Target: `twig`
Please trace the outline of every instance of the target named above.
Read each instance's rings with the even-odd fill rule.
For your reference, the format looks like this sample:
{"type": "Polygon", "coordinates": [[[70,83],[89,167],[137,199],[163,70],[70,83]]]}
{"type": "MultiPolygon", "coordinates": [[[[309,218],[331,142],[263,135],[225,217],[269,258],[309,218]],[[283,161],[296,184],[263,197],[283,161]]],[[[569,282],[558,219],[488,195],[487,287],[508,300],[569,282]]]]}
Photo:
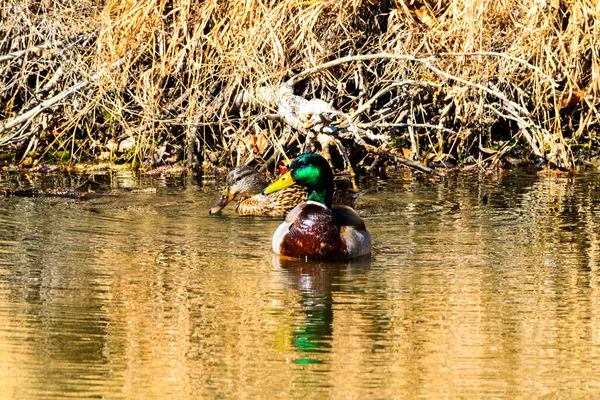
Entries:
{"type": "Polygon", "coordinates": [[[457,132],[453,130],[439,125],[416,123],[362,123],[360,124],[356,124],[356,126],[363,129],[376,128],[406,127],[410,127],[432,129],[439,130],[454,134],[457,132]]]}
{"type": "Polygon", "coordinates": [[[434,175],[441,177],[444,177],[445,175],[435,170],[405,158],[389,152],[381,150],[374,152],[374,153],[388,158],[407,166],[429,174],[434,175]]]}
{"type": "Polygon", "coordinates": [[[338,59],[327,62],[305,70],[289,79],[286,83],[292,87],[312,75],[318,72],[346,63],[358,61],[366,61],[378,59],[387,59],[405,61],[420,61],[424,60],[413,56],[403,55],[398,55],[386,53],[378,53],[376,54],[360,55],[343,57],[338,59]]]}
{"type": "Polygon", "coordinates": [[[82,34],[80,35],[76,35],[71,38],[66,40],[62,40],[54,43],[46,43],[41,45],[35,46],[22,50],[17,51],[4,55],[0,56],[0,62],[2,62],[19,58],[29,53],[34,52],[50,49],[57,48],[62,46],[66,44],[70,44],[78,42],[86,39],[91,35],[87,34],[82,34]]]}
{"type": "Polygon", "coordinates": [[[450,80],[453,80],[468,86],[476,88],[493,96],[509,104],[516,109],[526,115],[530,115],[529,114],[528,110],[522,106],[510,100],[501,92],[493,90],[487,87],[477,83],[471,82],[448,73],[430,64],[431,59],[436,57],[431,57],[429,58],[420,60],[423,64],[426,67],[432,71],[450,80]]]}
{"type": "Polygon", "coordinates": [[[404,81],[395,82],[387,86],[376,93],[373,97],[363,104],[355,111],[350,115],[350,120],[355,120],[359,115],[372,106],[372,105],[378,98],[391,91],[395,88],[400,86],[411,85],[431,86],[436,87],[440,87],[441,85],[430,82],[413,80],[402,80],[404,81]]]}
{"type": "MultiPolygon", "coordinates": [[[[123,57],[114,63],[108,68],[104,68],[89,78],[76,84],[70,88],[41,103],[37,106],[10,121],[5,124],[0,126],[0,134],[22,123],[34,118],[47,108],[51,107],[60,101],[83,88],[92,82],[96,81],[107,72],[115,69],[122,65],[130,57],[128,56],[123,57]]],[[[0,146],[6,145],[4,144],[11,139],[9,135],[0,139],[0,146]]]]}
{"type": "Polygon", "coordinates": [[[437,53],[433,56],[442,57],[458,57],[487,56],[503,58],[519,63],[534,71],[544,78],[549,81],[554,88],[558,88],[558,85],[553,78],[546,74],[538,67],[520,58],[511,56],[504,53],[496,52],[472,52],[466,53],[454,52],[449,53],[437,53]]]}
{"type": "Polygon", "coordinates": [[[554,88],[558,86],[551,77],[545,74],[537,67],[520,58],[510,56],[503,53],[493,52],[474,52],[472,53],[437,53],[430,56],[421,58],[408,55],[400,55],[388,53],[381,53],[364,55],[348,56],[333,60],[305,70],[288,80],[288,83],[293,86],[315,73],[343,64],[356,61],[366,61],[378,59],[385,59],[401,61],[411,61],[425,64],[436,58],[447,57],[474,56],[488,56],[505,58],[519,63],[533,70],[549,81],[554,88]]]}

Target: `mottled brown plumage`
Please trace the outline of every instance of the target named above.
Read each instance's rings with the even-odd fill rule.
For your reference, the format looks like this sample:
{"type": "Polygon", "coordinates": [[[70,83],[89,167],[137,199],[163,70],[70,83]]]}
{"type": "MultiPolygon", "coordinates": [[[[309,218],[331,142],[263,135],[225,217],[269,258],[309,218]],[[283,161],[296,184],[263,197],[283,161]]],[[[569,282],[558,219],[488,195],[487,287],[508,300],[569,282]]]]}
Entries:
{"type": "MultiPolygon", "coordinates": [[[[209,214],[214,214],[222,210],[232,200],[237,199],[236,212],[240,215],[262,215],[276,217],[284,216],[297,205],[307,200],[307,190],[300,186],[291,187],[268,195],[262,194],[268,183],[265,177],[249,166],[239,166],[231,170],[226,179],[226,188],[221,198],[211,207],[209,214]]],[[[341,189],[334,191],[334,204],[352,205],[359,194],[352,191],[349,179],[338,178],[335,185],[341,189]]]]}
{"type": "Polygon", "coordinates": [[[303,188],[297,187],[268,195],[264,195],[260,193],[248,198],[240,199],[236,208],[236,212],[240,215],[265,215],[275,217],[280,217],[284,215],[298,204],[306,200],[307,196],[307,192],[303,188]]]}

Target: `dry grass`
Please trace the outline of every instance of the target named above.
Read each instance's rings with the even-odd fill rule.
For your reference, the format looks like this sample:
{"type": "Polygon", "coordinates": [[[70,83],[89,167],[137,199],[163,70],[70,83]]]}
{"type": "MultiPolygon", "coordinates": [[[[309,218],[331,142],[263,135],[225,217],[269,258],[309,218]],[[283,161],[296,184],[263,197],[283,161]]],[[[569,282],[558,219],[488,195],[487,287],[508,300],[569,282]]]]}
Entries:
{"type": "MultiPolygon", "coordinates": [[[[329,101],[372,134],[370,144],[380,148],[404,148],[404,154],[415,160],[496,165],[519,147],[557,167],[573,168],[582,149],[594,149],[599,126],[600,62],[600,3],[592,0],[402,1],[355,0],[351,1],[268,1],[104,0],[37,1],[5,0],[0,8],[0,151],[14,152],[21,162],[41,162],[57,151],[68,154],[71,161],[93,158],[147,165],[175,162],[197,154],[200,162],[222,164],[253,161],[272,166],[282,154],[300,150],[304,136],[264,117],[277,110],[243,99],[265,84],[277,85],[303,71],[348,55],[381,55],[343,62],[311,73],[294,87],[297,95],[329,101]]],[[[374,168],[383,159],[363,149],[350,152],[353,163],[366,169],[374,168]]],[[[350,137],[341,141],[349,148],[357,147],[350,137]]]]}

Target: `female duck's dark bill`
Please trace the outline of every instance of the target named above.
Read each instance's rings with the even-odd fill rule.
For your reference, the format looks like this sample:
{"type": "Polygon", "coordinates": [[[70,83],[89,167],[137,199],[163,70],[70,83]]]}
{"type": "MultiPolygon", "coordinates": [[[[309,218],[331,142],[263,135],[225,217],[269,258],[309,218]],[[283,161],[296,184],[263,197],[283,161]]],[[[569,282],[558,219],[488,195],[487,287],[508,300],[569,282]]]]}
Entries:
{"type": "Polygon", "coordinates": [[[264,189],[263,194],[269,194],[286,188],[291,186],[295,183],[291,176],[291,172],[289,171],[281,175],[279,179],[264,189]]]}
{"type": "Polygon", "coordinates": [[[218,213],[235,197],[226,189],[220,199],[213,205],[209,211],[209,215],[212,215],[218,213]]]}

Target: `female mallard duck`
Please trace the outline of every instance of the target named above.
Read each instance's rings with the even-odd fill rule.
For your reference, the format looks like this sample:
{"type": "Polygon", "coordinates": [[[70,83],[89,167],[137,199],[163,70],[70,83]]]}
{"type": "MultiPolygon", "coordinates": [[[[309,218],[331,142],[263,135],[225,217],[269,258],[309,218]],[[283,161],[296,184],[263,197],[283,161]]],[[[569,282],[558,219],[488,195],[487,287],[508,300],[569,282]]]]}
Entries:
{"type": "MultiPolygon", "coordinates": [[[[276,217],[284,216],[297,205],[307,200],[307,190],[300,186],[291,187],[271,194],[262,194],[263,190],[269,185],[265,177],[249,166],[239,166],[231,170],[226,179],[226,188],[221,198],[211,207],[209,214],[215,214],[222,210],[228,203],[237,198],[238,202],[236,212],[240,215],[264,215],[276,217]]],[[[335,180],[339,189],[335,191],[335,204],[351,204],[359,195],[350,190],[350,181],[346,180],[335,180]]]]}
{"type": "Polygon", "coordinates": [[[341,261],[370,254],[371,250],[371,235],[366,229],[364,222],[358,214],[351,208],[347,206],[332,206],[334,183],[333,173],[330,166],[322,156],[315,154],[303,154],[294,160],[289,167],[289,171],[284,174],[275,182],[266,188],[263,193],[268,194],[275,193],[296,184],[306,187],[308,191],[308,200],[294,208],[287,216],[285,220],[277,229],[273,237],[273,249],[276,253],[287,256],[341,261]]]}

